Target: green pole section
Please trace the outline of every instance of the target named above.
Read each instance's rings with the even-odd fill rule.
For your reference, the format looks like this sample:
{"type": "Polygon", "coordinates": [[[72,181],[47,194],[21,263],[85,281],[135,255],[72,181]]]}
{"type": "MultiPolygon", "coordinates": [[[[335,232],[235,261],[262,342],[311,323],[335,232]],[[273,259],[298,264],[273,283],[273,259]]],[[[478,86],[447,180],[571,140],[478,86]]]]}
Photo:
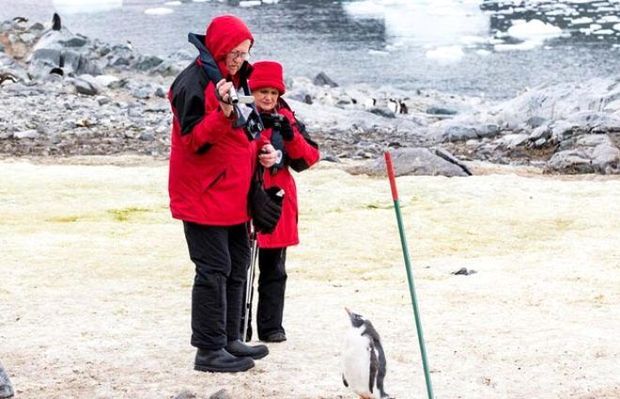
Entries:
{"type": "Polygon", "coordinates": [[[411,268],[409,252],[404,229],[397,191],[395,178],[391,156],[389,152],[385,152],[385,158],[392,194],[399,232],[407,274],[409,290],[411,296],[415,322],[421,354],[425,377],[428,399],[434,399],[427,357],[422,327],[414,284],[413,274],[411,268]]]}

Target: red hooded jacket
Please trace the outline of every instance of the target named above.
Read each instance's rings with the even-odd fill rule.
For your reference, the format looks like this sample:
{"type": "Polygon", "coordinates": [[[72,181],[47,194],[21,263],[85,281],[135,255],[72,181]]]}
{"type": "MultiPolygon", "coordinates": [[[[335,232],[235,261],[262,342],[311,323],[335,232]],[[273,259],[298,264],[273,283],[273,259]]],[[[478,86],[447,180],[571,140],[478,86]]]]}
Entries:
{"type": "MultiPolygon", "coordinates": [[[[264,144],[259,140],[249,141],[243,129],[232,127],[233,121],[225,116],[221,110],[215,94],[215,87],[197,60],[186,68],[175,80],[168,94],[173,113],[169,170],[169,192],[171,213],[174,218],[206,225],[234,225],[249,221],[247,198],[251,179],[257,160],[258,146],[264,144]]],[[[216,61],[223,76],[228,74],[225,64],[226,55],[247,38],[253,43],[253,38],[249,30],[241,20],[233,16],[221,16],[213,19],[207,30],[205,45],[216,61]]],[[[251,67],[246,62],[233,80],[237,85],[251,67]]]]}
{"type": "MultiPolygon", "coordinates": [[[[318,162],[320,154],[317,146],[301,131],[293,112],[286,107],[280,105],[275,111],[287,118],[293,129],[293,139],[289,141],[284,141],[285,165],[290,165],[284,167],[273,174],[270,169],[265,170],[264,179],[265,187],[277,186],[283,189],[285,193],[283,201],[282,213],[274,231],[269,234],[258,234],[258,244],[260,248],[279,248],[299,244],[298,229],[298,211],[297,192],[295,182],[290,170],[289,166],[298,171],[305,169],[318,162]]],[[[261,133],[265,139],[271,140],[273,129],[266,129],[261,133]]]]}

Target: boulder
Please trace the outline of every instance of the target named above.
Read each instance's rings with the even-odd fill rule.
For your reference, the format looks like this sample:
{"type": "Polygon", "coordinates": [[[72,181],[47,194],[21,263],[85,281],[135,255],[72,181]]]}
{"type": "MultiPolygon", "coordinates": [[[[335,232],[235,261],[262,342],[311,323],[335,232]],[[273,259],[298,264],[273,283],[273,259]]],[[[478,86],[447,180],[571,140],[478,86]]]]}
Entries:
{"type": "MultiPolygon", "coordinates": [[[[396,176],[413,175],[421,175],[434,176],[438,175],[450,177],[471,175],[471,172],[461,163],[455,163],[447,158],[457,161],[455,157],[441,149],[442,157],[434,152],[426,148],[415,147],[417,148],[402,148],[391,151],[396,176]]],[[[373,176],[386,176],[386,170],[385,162],[383,156],[374,160],[365,162],[361,165],[348,168],[349,173],[354,174],[365,174],[373,176]]]]}

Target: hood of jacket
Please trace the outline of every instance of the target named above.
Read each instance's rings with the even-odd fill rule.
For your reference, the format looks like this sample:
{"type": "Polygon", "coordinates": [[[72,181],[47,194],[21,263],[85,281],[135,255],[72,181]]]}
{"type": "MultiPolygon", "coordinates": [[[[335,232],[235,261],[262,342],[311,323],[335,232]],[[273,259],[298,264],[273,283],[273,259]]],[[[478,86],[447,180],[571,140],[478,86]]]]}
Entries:
{"type": "Polygon", "coordinates": [[[217,63],[223,76],[228,75],[225,62],[226,55],[245,40],[250,40],[251,44],[250,49],[254,42],[254,39],[249,29],[241,19],[232,15],[223,15],[213,19],[206,29],[205,44],[207,48],[217,63]]]}

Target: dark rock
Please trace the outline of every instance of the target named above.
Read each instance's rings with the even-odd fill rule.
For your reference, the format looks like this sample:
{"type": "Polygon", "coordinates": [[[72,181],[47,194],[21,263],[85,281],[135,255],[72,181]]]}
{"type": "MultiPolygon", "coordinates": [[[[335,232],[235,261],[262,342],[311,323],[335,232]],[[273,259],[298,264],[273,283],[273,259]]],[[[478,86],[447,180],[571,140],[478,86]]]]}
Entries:
{"type": "Polygon", "coordinates": [[[232,396],[224,389],[222,389],[209,396],[209,399],[232,399],[232,396]]]}
{"type": "Polygon", "coordinates": [[[500,133],[500,129],[498,125],[496,124],[484,124],[482,125],[477,127],[476,130],[478,137],[483,138],[490,138],[498,136],[500,133]]]}
{"type": "Polygon", "coordinates": [[[82,47],[87,44],[87,39],[83,37],[79,36],[75,36],[67,40],[62,42],[63,45],[67,47],[82,47]]]}
{"type": "Polygon", "coordinates": [[[600,144],[593,149],[591,154],[593,167],[594,167],[596,172],[604,174],[620,174],[620,150],[612,145],[606,144],[600,144]]]}
{"type": "Polygon", "coordinates": [[[154,94],[158,97],[161,98],[166,98],[166,92],[164,88],[162,87],[157,87],[154,94]]]}
{"type": "Polygon", "coordinates": [[[471,139],[478,138],[477,130],[473,127],[467,126],[458,126],[454,125],[447,128],[442,135],[445,141],[455,142],[456,141],[465,141],[471,139]]]}
{"type": "Polygon", "coordinates": [[[154,92],[153,88],[148,85],[144,85],[146,86],[141,86],[133,89],[131,90],[131,94],[135,97],[139,99],[149,99],[154,93],[154,92]]]}
{"type": "MultiPolygon", "coordinates": [[[[413,175],[427,175],[434,176],[439,175],[451,177],[456,176],[467,176],[468,174],[459,166],[436,155],[426,148],[400,148],[392,151],[392,159],[396,176],[413,175]]],[[[372,161],[366,162],[360,166],[355,166],[348,169],[351,174],[366,174],[374,176],[386,176],[386,168],[383,156],[372,161]]]]}
{"type": "Polygon", "coordinates": [[[184,389],[184,390],[174,397],[174,399],[195,399],[197,398],[196,394],[186,389],[184,389]]]}
{"type": "Polygon", "coordinates": [[[458,114],[456,110],[441,107],[437,107],[434,106],[427,108],[426,112],[427,114],[438,115],[453,115],[458,114]]]}
{"type": "Polygon", "coordinates": [[[526,120],[526,124],[531,128],[537,128],[541,126],[547,121],[545,118],[538,116],[532,116],[526,120]]]}
{"type": "Polygon", "coordinates": [[[313,80],[313,84],[317,86],[328,86],[334,88],[334,87],[338,87],[338,84],[328,77],[324,72],[320,72],[313,80]]]}
{"type": "Polygon", "coordinates": [[[451,272],[451,274],[456,275],[469,275],[477,273],[476,270],[470,269],[469,271],[467,268],[463,267],[458,270],[459,271],[451,272]]]}
{"type": "Polygon", "coordinates": [[[151,70],[162,64],[164,60],[156,56],[144,56],[139,58],[141,59],[135,64],[135,68],[140,71],[146,71],[151,70]]]}
{"type": "Polygon", "coordinates": [[[572,174],[585,173],[593,173],[594,171],[591,160],[587,153],[584,150],[579,149],[575,150],[568,150],[555,153],[545,166],[545,172],[549,173],[551,172],[572,174]]]}
{"type": "Polygon", "coordinates": [[[394,112],[386,108],[376,107],[375,107],[368,109],[369,110],[367,111],[373,114],[388,118],[395,118],[396,116],[394,112]]]}
{"type": "Polygon", "coordinates": [[[72,81],[72,83],[78,93],[80,94],[92,96],[97,95],[99,91],[98,90],[93,84],[83,79],[81,79],[77,78],[72,81]]]}

